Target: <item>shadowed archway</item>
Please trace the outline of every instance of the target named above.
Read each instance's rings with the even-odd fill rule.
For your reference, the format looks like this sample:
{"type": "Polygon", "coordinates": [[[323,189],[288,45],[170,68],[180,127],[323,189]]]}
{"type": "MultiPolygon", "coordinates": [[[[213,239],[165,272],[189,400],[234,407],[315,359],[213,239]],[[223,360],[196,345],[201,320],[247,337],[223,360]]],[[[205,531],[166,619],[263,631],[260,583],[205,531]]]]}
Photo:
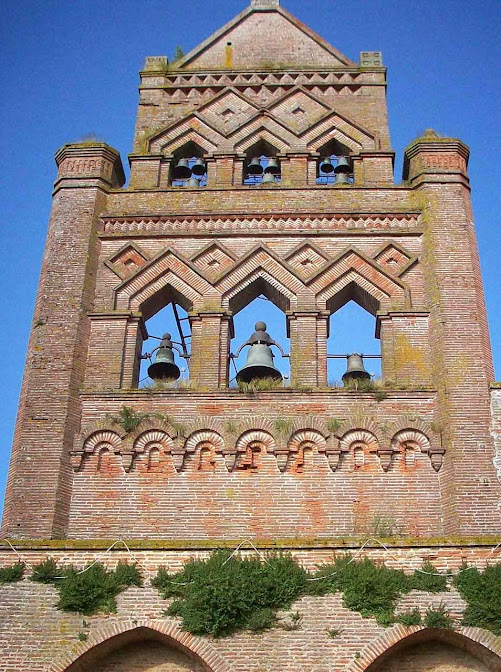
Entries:
{"type": "Polygon", "coordinates": [[[479,628],[463,628],[460,632],[452,630],[419,627],[409,628],[394,626],[375,642],[371,642],[361,653],[360,657],[348,668],[348,672],[362,671],[367,672],[501,672],[501,641],[491,633],[479,628]]]}
{"type": "Polygon", "coordinates": [[[135,672],[230,672],[230,667],[213,648],[210,644],[202,639],[180,631],[177,625],[168,621],[158,622],[145,621],[140,623],[127,622],[111,625],[92,633],[88,640],[72,650],[50,668],[50,672],[135,672]]]}

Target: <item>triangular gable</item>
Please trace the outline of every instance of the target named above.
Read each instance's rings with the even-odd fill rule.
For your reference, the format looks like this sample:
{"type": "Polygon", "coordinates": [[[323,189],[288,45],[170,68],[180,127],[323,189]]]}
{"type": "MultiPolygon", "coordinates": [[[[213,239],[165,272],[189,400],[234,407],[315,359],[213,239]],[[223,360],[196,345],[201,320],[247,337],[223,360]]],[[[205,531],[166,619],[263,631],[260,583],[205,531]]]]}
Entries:
{"type": "Polygon", "coordinates": [[[353,68],[357,65],[346,57],[282,7],[257,4],[247,8],[176,63],[176,69],[203,70],[225,69],[254,70],[275,68],[279,69],[348,67],[353,68]]]}

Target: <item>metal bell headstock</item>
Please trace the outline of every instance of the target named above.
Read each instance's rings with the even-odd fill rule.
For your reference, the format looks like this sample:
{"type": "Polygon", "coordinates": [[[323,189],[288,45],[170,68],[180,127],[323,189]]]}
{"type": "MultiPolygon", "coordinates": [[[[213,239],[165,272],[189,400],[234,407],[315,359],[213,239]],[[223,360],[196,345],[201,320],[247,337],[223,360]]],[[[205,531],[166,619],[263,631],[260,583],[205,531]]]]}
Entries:
{"type": "Polygon", "coordinates": [[[248,383],[255,379],[271,378],[278,381],[282,381],[282,375],[279,370],[274,367],[273,362],[274,355],[271,350],[272,345],[277,346],[283,354],[282,348],[269,335],[266,331],[267,327],[266,323],[260,321],[255,324],[255,331],[249,339],[239,347],[236,357],[244,347],[249,344],[250,348],[245,366],[241,368],[236,377],[237,383],[248,383]]]}
{"type": "Polygon", "coordinates": [[[163,336],[155,358],[155,362],[148,367],[148,376],[155,381],[176,380],[180,377],[180,368],[175,364],[174,359],[173,347],[170,334],[166,332],[163,336]]]}
{"type": "Polygon", "coordinates": [[[250,163],[247,166],[247,171],[248,175],[254,176],[263,174],[263,168],[258,157],[254,157],[256,158],[251,159],[250,163]]]}
{"type": "Polygon", "coordinates": [[[348,385],[352,381],[357,381],[370,380],[370,374],[365,369],[363,363],[363,356],[356,353],[347,356],[347,371],[343,374],[342,379],[344,385],[348,385]]]}
{"type": "Polygon", "coordinates": [[[188,159],[180,159],[176,165],[173,169],[172,174],[173,179],[187,179],[191,177],[192,173],[190,168],[188,159]]]}

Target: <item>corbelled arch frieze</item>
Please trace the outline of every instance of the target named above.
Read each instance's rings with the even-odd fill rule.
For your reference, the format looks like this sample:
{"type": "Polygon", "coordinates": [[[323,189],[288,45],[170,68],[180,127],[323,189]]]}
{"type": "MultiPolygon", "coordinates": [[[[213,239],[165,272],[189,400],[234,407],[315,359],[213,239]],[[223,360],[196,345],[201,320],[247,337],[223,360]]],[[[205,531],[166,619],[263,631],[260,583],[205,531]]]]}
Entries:
{"type": "Polygon", "coordinates": [[[291,462],[305,449],[311,450],[326,461],[332,472],[350,467],[346,459],[349,455],[357,470],[365,467],[364,458],[357,462],[357,453],[364,453],[366,459],[376,455],[382,472],[388,472],[397,454],[404,454],[408,445],[430,458],[430,465],[436,472],[440,468],[445,450],[440,447],[439,438],[424,421],[403,417],[393,424],[379,423],[369,417],[352,417],[340,423],[336,421],[331,428],[325,419],[317,416],[272,419],[264,416],[249,416],[242,418],[219,418],[206,415],[185,425],[172,418],[151,417],[143,419],[137,428],[128,433],[109,418],[84,429],[75,442],[75,448],[71,453],[73,469],[78,472],[86,469],[85,455],[97,454],[104,448],[118,457],[125,473],[134,473],[138,457],[148,462],[151,451],[156,451],[158,459],[172,465],[171,474],[200,467],[202,450],[208,450],[215,456],[222,456],[227,473],[238,472],[241,467],[260,470],[260,463],[254,461],[254,453],[276,458],[276,474],[285,472],[291,462]],[[188,466],[187,458],[199,457],[188,466]]]}

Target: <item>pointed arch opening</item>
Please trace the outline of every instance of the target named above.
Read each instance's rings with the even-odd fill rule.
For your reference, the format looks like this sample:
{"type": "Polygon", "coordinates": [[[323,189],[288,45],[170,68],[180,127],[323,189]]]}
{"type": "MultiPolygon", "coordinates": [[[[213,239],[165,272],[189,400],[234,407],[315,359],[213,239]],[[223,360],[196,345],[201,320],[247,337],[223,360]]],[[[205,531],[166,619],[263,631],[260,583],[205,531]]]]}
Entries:
{"type": "Polygon", "coordinates": [[[173,151],[170,167],[170,185],[176,187],[188,187],[192,188],[205,187],[207,184],[207,170],[206,157],[207,153],[205,149],[194,141],[190,140],[173,151]]]}
{"type": "MultiPolygon", "coordinates": [[[[191,332],[188,314],[190,307],[184,297],[173,291],[165,294],[168,299],[163,307],[156,311],[146,323],[141,355],[138,387],[147,389],[154,388],[167,388],[178,387],[188,383],[189,377],[189,364],[191,352],[191,332]],[[163,344],[162,337],[167,334],[171,335],[173,365],[179,370],[179,377],[170,379],[159,378],[158,370],[155,374],[152,364],[158,361],[160,353],[158,349],[163,344]]],[[[177,370],[172,368],[173,375],[177,375],[177,370]]]]}
{"type": "Polygon", "coordinates": [[[128,672],[132,669],[138,672],[155,672],[166,669],[170,672],[218,672],[218,668],[225,671],[226,665],[213,667],[204,661],[201,657],[169,635],[148,627],[140,626],[111,637],[92,647],[67,667],[63,668],[65,672],[83,672],[91,669],[95,672],[128,672]]]}
{"type": "Polygon", "coordinates": [[[353,353],[364,355],[363,364],[372,381],[381,378],[381,345],[376,330],[376,321],[375,317],[379,308],[379,301],[356,283],[351,282],[327,301],[327,308],[330,312],[329,333],[327,344],[328,359],[327,366],[329,387],[343,387],[342,376],[347,370],[348,359],[341,355],[349,355],[353,353]]]}
{"type": "MultiPolygon", "coordinates": [[[[414,672],[447,672],[451,671],[472,672],[493,672],[500,669],[500,659],[495,653],[479,642],[452,630],[426,628],[413,633],[401,639],[388,648],[365,668],[366,672],[401,672],[408,669],[414,672]]],[[[374,646],[369,656],[373,658],[374,646]]]]}
{"type": "Polygon", "coordinates": [[[353,170],[350,158],[351,149],[334,138],[328,141],[318,148],[319,158],[317,162],[316,184],[333,184],[340,183],[349,184],[353,182],[353,170]]]}
{"type": "Polygon", "coordinates": [[[279,150],[264,138],[261,138],[248,148],[245,156],[243,185],[271,184],[281,182],[281,165],[278,156],[279,150]]]}
{"type": "MultiPolygon", "coordinates": [[[[233,322],[234,334],[231,344],[231,353],[236,353],[239,347],[248,340],[255,331],[256,323],[260,321],[266,323],[266,331],[281,347],[285,353],[289,352],[289,338],[287,332],[285,312],[288,308],[289,303],[287,298],[278,293],[276,289],[260,277],[248,286],[248,292],[243,292],[235,297],[235,302],[229,306],[234,313],[233,322]]],[[[237,357],[230,360],[230,371],[229,375],[230,387],[237,386],[236,375],[247,363],[249,355],[250,347],[244,347],[237,357]]],[[[288,384],[290,374],[288,358],[282,357],[279,350],[274,346],[270,349],[273,356],[272,364],[281,374],[283,378],[282,385],[288,384]]]]}

